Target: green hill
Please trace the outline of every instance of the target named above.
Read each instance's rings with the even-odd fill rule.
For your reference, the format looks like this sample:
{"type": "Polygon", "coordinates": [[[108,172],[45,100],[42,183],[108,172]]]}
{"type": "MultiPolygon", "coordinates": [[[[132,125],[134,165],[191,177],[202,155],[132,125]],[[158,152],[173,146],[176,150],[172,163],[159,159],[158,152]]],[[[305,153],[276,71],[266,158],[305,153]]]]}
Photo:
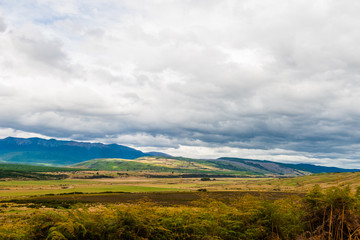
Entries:
{"type": "Polygon", "coordinates": [[[143,157],[135,159],[120,159],[116,158],[104,159],[95,159],[72,165],[74,167],[78,167],[96,170],[121,171],[139,171],[171,173],[207,174],[212,175],[233,175],[244,176],[251,175],[268,176],[272,175],[293,176],[299,176],[309,174],[310,172],[303,171],[287,167],[280,164],[273,163],[265,165],[257,165],[254,163],[246,163],[237,161],[233,161],[229,159],[204,160],[200,159],[194,159],[178,157],[143,157]]]}
{"type": "MultiPolygon", "coordinates": [[[[218,165],[213,162],[205,160],[191,159],[186,158],[164,157],[141,157],[133,160],[112,158],[108,159],[96,159],[72,165],[73,167],[77,167],[86,168],[94,170],[125,171],[145,171],[152,172],[185,173],[197,173],[220,174],[225,174],[232,175],[230,174],[247,175],[253,175],[253,172],[249,172],[245,169],[241,168],[237,168],[229,165],[227,167],[218,165]]],[[[255,173],[261,175],[261,173],[255,173]]]]}
{"type": "Polygon", "coordinates": [[[309,175],[313,173],[330,172],[343,172],[358,171],[353,169],[342,169],[338,168],[317,166],[309,164],[287,164],[268,161],[246,159],[234,158],[223,158],[207,160],[201,159],[196,159],[177,157],[158,156],[158,157],[147,156],[134,159],[125,159],[113,158],[95,159],[79,163],[71,166],[85,168],[91,170],[126,171],[144,171],[151,172],[200,174],[219,175],[231,175],[244,176],[248,175],[269,176],[276,176],[289,177],[309,175]]]}

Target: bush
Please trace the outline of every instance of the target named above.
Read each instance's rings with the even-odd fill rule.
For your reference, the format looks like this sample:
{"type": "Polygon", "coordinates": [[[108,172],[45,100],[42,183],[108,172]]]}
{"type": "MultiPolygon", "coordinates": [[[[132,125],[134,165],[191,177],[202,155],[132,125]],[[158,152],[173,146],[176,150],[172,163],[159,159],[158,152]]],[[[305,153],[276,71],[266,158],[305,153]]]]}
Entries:
{"type": "Polygon", "coordinates": [[[202,176],[201,181],[211,181],[210,177],[203,177],[202,176]]]}

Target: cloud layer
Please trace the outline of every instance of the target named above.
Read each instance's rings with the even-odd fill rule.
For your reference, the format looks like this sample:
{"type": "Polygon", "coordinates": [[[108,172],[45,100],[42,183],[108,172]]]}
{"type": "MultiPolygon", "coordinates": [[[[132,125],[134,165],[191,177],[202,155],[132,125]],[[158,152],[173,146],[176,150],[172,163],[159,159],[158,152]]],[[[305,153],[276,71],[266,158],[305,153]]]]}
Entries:
{"type": "Polygon", "coordinates": [[[0,129],[0,135],[34,135],[81,140],[111,142],[187,156],[207,157],[234,156],[289,161],[305,161],[337,166],[360,167],[359,153],[360,131],[359,125],[360,111],[356,104],[360,102],[360,33],[359,2],[354,0],[344,2],[327,0],[304,1],[296,0],[277,0],[269,2],[262,0],[223,1],[203,0],[190,1],[178,0],[69,1],[63,2],[47,0],[0,1],[0,129]]]}

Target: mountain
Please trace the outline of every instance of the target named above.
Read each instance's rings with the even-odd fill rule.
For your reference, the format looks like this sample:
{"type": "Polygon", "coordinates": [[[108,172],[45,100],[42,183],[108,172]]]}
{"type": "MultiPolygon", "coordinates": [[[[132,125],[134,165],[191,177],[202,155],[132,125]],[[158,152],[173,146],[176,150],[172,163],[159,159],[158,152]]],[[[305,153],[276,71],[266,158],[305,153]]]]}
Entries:
{"type": "Polygon", "coordinates": [[[133,159],[149,155],[138,150],[125,146],[114,144],[91,143],[85,142],[67,141],[63,141],[52,139],[48,140],[39,138],[19,138],[10,137],[0,140],[0,162],[33,164],[48,165],[59,165],[57,166],[73,164],[84,161],[97,158],[115,158],[133,159]]]}
{"type": "Polygon", "coordinates": [[[133,159],[119,159],[115,158],[101,159],[94,159],[73,165],[73,167],[77,167],[86,168],[90,170],[108,170],[145,172],[152,173],[190,174],[218,176],[222,175],[227,176],[287,176],[289,177],[306,175],[314,173],[337,172],[347,172],[360,171],[355,169],[345,169],[329,167],[325,167],[308,164],[287,164],[268,161],[247,159],[235,158],[228,158],[210,159],[206,160],[202,159],[194,159],[178,157],[165,157],[159,156],[155,157],[149,156],[133,159]]]}

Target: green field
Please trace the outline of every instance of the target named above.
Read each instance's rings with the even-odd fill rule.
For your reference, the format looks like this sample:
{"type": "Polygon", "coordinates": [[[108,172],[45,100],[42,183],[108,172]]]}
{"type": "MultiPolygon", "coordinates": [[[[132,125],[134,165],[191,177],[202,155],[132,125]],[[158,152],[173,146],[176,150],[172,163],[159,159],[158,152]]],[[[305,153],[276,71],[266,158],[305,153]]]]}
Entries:
{"type": "Polygon", "coordinates": [[[115,183],[111,183],[98,181],[88,180],[47,180],[45,181],[6,181],[0,182],[0,197],[4,198],[24,196],[28,196],[50,194],[58,194],[76,192],[91,193],[111,191],[112,192],[151,192],[172,191],[181,190],[176,188],[167,186],[157,186],[156,184],[153,186],[146,184],[139,185],[135,182],[115,183]]]}

